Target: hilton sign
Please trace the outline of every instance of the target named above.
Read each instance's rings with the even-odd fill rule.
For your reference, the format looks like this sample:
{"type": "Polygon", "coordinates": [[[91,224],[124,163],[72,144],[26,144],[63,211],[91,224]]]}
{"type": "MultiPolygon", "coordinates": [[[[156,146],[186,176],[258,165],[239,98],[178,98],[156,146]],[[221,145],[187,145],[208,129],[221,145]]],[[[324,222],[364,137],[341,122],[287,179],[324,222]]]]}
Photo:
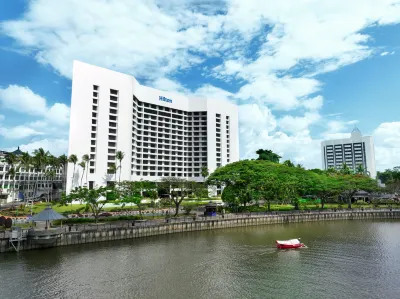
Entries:
{"type": "Polygon", "coordinates": [[[172,103],[172,100],[162,96],[159,96],[159,100],[162,101],[170,103],[172,103]]]}

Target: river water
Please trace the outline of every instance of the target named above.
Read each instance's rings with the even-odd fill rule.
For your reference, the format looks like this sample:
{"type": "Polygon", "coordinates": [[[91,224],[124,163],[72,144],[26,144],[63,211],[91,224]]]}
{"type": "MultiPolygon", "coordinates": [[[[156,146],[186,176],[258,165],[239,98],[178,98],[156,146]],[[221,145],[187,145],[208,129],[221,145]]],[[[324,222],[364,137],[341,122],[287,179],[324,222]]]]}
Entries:
{"type": "Polygon", "coordinates": [[[193,298],[381,298],[400,298],[400,222],[344,221],[260,226],[159,236],[140,239],[57,248],[0,255],[0,298],[193,298]],[[308,248],[294,250],[278,251],[274,246],[274,240],[301,237],[308,248]]]}

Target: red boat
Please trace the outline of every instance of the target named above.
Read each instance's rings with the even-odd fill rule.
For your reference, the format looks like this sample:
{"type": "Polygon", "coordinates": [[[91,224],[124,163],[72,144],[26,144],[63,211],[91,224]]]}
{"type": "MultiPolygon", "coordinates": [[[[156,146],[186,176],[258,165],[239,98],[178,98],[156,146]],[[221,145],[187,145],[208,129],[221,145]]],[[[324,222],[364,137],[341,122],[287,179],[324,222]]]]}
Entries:
{"type": "Polygon", "coordinates": [[[301,240],[299,239],[290,239],[292,240],[288,240],[282,241],[276,240],[277,248],[280,249],[292,249],[305,247],[305,245],[299,241],[301,240]]]}

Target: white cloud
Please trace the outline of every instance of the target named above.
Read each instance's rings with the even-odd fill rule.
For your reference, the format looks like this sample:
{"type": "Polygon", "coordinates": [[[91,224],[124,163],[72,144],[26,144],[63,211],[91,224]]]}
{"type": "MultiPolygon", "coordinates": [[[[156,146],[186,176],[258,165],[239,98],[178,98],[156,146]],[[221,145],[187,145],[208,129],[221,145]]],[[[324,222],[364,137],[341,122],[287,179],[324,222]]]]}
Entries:
{"type": "Polygon", "coordinates": [[[300,104],[299,98],[302,98],[319,90],[320,84],[317,80],[309,78],[294,78],[287,76],[279,78],[274,75],[261,77],[252,82],[243,86],[235,96],[239,98],[247,100],[260,101],[264,103],[272,105],[274,108],[278,109],[289,110],[297,108],[300,104]]]}
{"type": "MultiPolygon", "coordinates": [[[[310,125],[321,121],[320,111],[323,105],[323,99],[319,94],[324,84],[316,78],[317,74],[334,70],[380,53],[369,45],[371,38],[364,29],[374,26],[394,24],[400,21],[400,0],[352,0],[323,1],[307,0],[289,1],[228,0],[214,3],[195,0],[149,1],[110,0],[106,1],[87,0],[83,1],[74,0],[66,1],[38,0],[28,2],[28,9],[20,20],[2,22],[1,26],[2,32],[12,38],[40,63],[50,66],[64,77],[71,78],[73,58],[147,79],[155,88],[188,94],[193,96],[230,99],[246,104],[239,106],[241,152],[243,157],[251,157],[258,148],[271,148],[284,156],[303,163],[309,167],[320,167],[320,140],[311,138],[310,125]],[[204,76],[211,75],[231,83],[234,79],[238,92],[230,92],[206,83],[197,90],[192,91],[182,83],[166,78],[173,78],[210,58],[215,58],[213,62],[221,60],[220,65],[204,67],[204,76]],[[291,115],[279,114],[278,118],[272,112],[277,110],[292,111],[291,115]],[[259,47],[254,54],[255,45],[250,41],[255,41],[259,47]]],[[[2,107],[21,111],[41,118],[28,124],[32,130],[52,135],[56,127],[68,123],[69,108],[62,104],[48,105],[45,99],[35,94],[27,88],[17,86],[7,92],[2,107]],[[15,104],[19,94],[28,102],[15,104]]],[[[343,135],[350,131],[351,121],[338,120],[325,122],[326,129],[321,138],[343,135]]],[[[55,140],[67,146],[65,140],[48,138],[33,146],[48,145],[55,140]]],[[[378,141],[377,152],[380,146],[389,152],[389,142],[378,141]]],[[[378,127],[377,132],[390,138],[384,127],[378,127]]]]}
{"type": "Polygon", "coordinates": [[[323,105],[323,97],[321,96],[316,96],[316,97],[309,99],[304,100],[302,103],[303,106],[307,109],[311,111],[316,111],[321,109],[323,105]]]}
{"type": "Polygon", "coordinates": [[[346,138],[350,137],[350,132],[352,131],[351,126],[357,124],[359,120],[355,120],[345,121],[338,119],[340,120],[332,120],[327,122],[326,125],[326,129],[322,134],[323,138],[326,139],[339,139],[346,138]]]}
{"type": "Polygon", "coordinates": [[[219,99],[228,100],[232,98],[233,94],[220,88],[218,88],[208,84],[206,84],[196,90],[192,95],[192,96],[202,98],[219,99]]]}
{"type": "Polygon", "coordinates": [[[5,109],[9,109],[21,113],[25,113],[29,115],[39,116],[43,116],[47,111],[46,103],[46,99],[38,95],[33,92],[27,87],[20,86],[16,85],[11,85],[6,88],[0,88],[0,102],[1,106],[5,109]]]}
{"type": "Polygon", "coordinates": [[[0,88],[0,106],[5,110],[11,110],[20,114],[25,118],[27,116],[31,119],[37,119],[37,120],[14,126],[4,124],[0,129],[0,136],[1,136],[7,139],[24,139],[29,137],[42,136],[46,135],[51,136],[64,136],[68,134],[67,127],[69,123],[69,118],[70,108],[66,105],[62,103],[56,103],[49,107],[47,103],[46,99],[36,94],[27,87],[15,85],[11,85],[6,88],[0,88]]]}
{"type": "Polygon", "coordinates": [[[10,21],[3,23],[3,32],[16,39],[22,46],[34,49],[35,59],[42,64],[50,65],[62,75],[70,78],[72,73],[72,60],[76,59],[97,65],[142,76],[153,77],[159,77],[174,70],[187,68],[189,65],[201,62],[201,58],[190,53],[190,50],[196,51],[198,46],[202,44],[208,33],[207,28],[203,26],[207,21],[207,17],[191,11],[184,5],[173,7],[152,1],[133,1],[125,0],[101,1],[93,0],[79,1],[75,0],[65,1],[59,3],[51,0],[30,1],[29,7],[22,20],[10,21]]]}
{"type": "MultiPolygon", "coordinates": [[[[49,139],[44,139],[38,140],[30,143],[19,145],[22,151],[31,153],[35,150],[39,148],[42,148],[47,151],[56,156],[59,156],[63,154],[67,154],[68,150],[68,140],[66,139],[61,139],[57,138],[49,139]]],[[[7,151],[15,150],[15,148],[8,148],[7,151]]]]}
{"type": "Polygon", "coordinates": [[[49,123],[57,125],[64,125],[69,123],[69,114],[70,110],[69,107],[62,103],[55,103],[49,108],[47,104],[46,99],[36,94],[30,89],[27,87],[16,85],[10,85],[6,88],[0,88],[0,105],[5,109],[12,110],[19,113],[37,117],[44,117],[49,123]]]}
{"type": "Polygon", "coordinates": [[[308,130],[309,126],[314,123],[320,120],[321,118],[320,114],[315,112],[306,112],[303,117],[299,117],[288,115],[284,116],[279,122],[279,126],[283,131],[291,133],[297,133],[302,132],[308,130]]]}
{"type": "Polygon", "coordinates": [[[400,166],[400,122],[387,122],[381,124],[373,131],[373,135],[375,144],[375,155],[377,163],[377,169],[381,171],[396,166],[400,166]]]}
{"type": "Polygon", "coordinates": [[[56,125],[68,125],[69,123],[70,108],[66,105],[62,103],[55,103],[54,105],[49,108],[45,116],[48,122],[49,122],[56,125]]]}
{"type": "Polygon", "coordinates": [[[382,52],[380,55],[382,56],[393,55],[395,54],[395,51],[390,52],[384,51],[386,52],[382,52]]]}
{"type": "Polygon", "coordinates": [[[268,107],[262,106],[261,107],[256,104],[246,104],[239,106],[239,122],[241,126],[246,128],[251,129],[259,127],[269,132],[275,130],[277,126],[277,122],[274,116],[268,107]]]}
{"type": "Polygon", "coordinates": [[[159,77],[161,78],[158,78],[152,82],[152,86],[157,89],[159,89],[165,91],[182,93],[186,93],[189,91],[185,88],[179,83],[175,81],[164,77],[159,77]]]}
{"type": "Polygon", "coordinates": [[[0,127],[0,135],[8,139],[20,139],[33,136],[43,135],[43,133],[34,129],[27,127],[23,125],[21,125],[14,127],[10,128],[0,127]]]}

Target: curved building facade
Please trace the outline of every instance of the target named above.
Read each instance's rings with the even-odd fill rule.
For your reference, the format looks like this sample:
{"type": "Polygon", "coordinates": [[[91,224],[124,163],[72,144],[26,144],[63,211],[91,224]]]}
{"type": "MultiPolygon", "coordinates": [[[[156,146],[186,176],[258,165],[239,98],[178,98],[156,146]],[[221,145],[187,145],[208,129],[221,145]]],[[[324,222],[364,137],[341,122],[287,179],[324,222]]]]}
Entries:
{"type": "Polygon", "coordinates": [[[201,168],[206,166],[211,172],[220,166],[239,160],[238,119],[238,110],[236,104],[223,100],[204,98],[194,98],[158,90],[141,85],[134,77],[77,61],[74,61],[73,74],[69,144],[69,155],[74,154],[80,158],[87,153],[90,159],[86,174],[82,177],[83,168],[77,166],[69,165],[67,191],[84,184],[90,188],[107,184],[120,176],[122,180],[146,180],[157,181],[164,177],[179,177],[197,181],[202,181],[201,168]],[[119,166],[119,162],[116,158],[116,151],[122,151],[125,155],[117,174],[112,173],[113,165],[119,166]]]}

